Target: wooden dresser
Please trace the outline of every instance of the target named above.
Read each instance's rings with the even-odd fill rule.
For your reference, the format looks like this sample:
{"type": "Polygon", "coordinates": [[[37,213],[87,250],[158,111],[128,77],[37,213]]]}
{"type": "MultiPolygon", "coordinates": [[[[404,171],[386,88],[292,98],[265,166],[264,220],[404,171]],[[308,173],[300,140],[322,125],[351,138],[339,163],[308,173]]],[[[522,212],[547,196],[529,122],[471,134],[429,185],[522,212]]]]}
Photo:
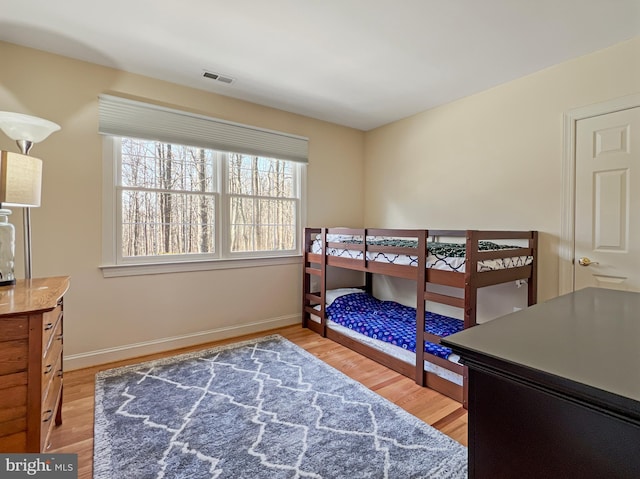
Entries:
{"type": "Polygon", "coordinates": [[[519,478],[640,479],[640,293],[587,288],[531,307],[447,337],[442,342],[458,353],[469,370],[469,479],[519,478]]]}
{"type": "Polygon", "coordinates": [[[17,285],[0,287],[0,453],[21,452],[44,452],[49,446],[49,437],[53,426],[61,424],[63,360],[63,297],[69,286],[69,277],[52,277],[16,281],[17,285]]]}

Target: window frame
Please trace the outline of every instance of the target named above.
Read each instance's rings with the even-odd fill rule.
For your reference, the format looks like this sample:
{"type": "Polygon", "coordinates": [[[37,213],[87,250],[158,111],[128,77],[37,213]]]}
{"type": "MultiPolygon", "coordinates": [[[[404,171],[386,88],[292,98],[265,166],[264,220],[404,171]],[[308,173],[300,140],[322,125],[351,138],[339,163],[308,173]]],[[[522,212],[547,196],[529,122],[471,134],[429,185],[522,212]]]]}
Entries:
{"type": "Polygon", "coordinates": [[[215,220],[215,253],[170,255],[165,257],[156,256],[122,257],[122,191],[129,188],[120,186],[121,150],[121,137],[105,135],[103,139],[103,197],[102,220],[103,231],[102,264],[99,266],[105,277],[130,276],[136,275],[251,267],[285,264],[299,263],[302,252],[303,225],[305,224],[306,200],[306,163],[291,161],[292,165],[296,172],[295,185],[297,194],[296,205],[296,249],[286,252],[274,251],[230,252],[230,194],[228,190],[228,154],[219,151],[217,178],[218,188],[214,194],[216,203],[215,220]]]}
{"type": "MultiPolygon", "coordinates": [[[[231,198],[243,196],[230,193],[228,180],[229,170],[229,159],[227,154],[222,154],[223,159],[220,164],[221,212],[223,229],[221,228],[222,239],[221,240],[222,251],[221,257],[228,259],[261,258],[287,256],[294,254],[300,256],[302,248],[301,241],[302,241],[301,214],[302,205],[301,202],[302,191],[300,186],[302,173],[301,168],[304,168],[301,163],[291,162],[294,169],[296,169],[296,178],[294,178],[294,187],[297,197],[293,199],[297,205],[296,212],[296,249],[285,252],[272,250],[268,251],[232,252],[230,247],[231,241],[230,215],[231,207],[231,198]]],[[[255,195],[248,195],[248,197],[257,198],[266,198],[255,195]]]]}

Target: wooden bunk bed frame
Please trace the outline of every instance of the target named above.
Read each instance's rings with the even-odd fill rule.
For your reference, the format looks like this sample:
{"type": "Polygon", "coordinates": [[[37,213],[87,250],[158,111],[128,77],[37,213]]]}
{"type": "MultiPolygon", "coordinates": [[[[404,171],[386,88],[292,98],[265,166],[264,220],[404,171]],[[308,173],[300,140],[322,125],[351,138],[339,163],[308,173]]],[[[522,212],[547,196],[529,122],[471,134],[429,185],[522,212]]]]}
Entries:
{"type": "Polygon", "coordinates": [[[393,229],[306,228],[304,234],[302,326],[346,346],[410,378],[414,378],[417,384],[434,389],[462,403],[466,409],[467,399],[467,375],[465,366],[432,355],[424,351],[425,341],[440,344],[440,337],[425,332],[425,301],[431,301],[463,309],[464,329],[476,325],[478,288],[519,280],[527,280],[529,307],[537,302],[537,251],[538,231],[427,230],[393,229]],[[416,281],[417,293],[416,316],[416,361],[413,365],[359,342],[328,327],[326,321],[327,266],[360,271],[366,273],[366,283],[362,288],[371,294],[373,274],[382,274],[416,281]],[[466,263],[464,272],[448,271],[426,267],[427,251],[427,240],[431,237],[465,238],[466,263]],[[533,256],[533,263],[523,266],[478,272],[478,262],[486,260],[512,257],[533,256]],[[367,259],[367,253],[381,253],[417,256],[417,266],[394,264],[367,259]],[[417,248],[367,244],[366,237],[417,238],[417,248]],[[525,240],[528,245],[519,248],[483,251],[479,250],[479,242],[491,240],[525,240]],[[461,375],[463,379],[463,387],[424,369],[424,360],[461,375]],[[445,285],[465,290],[462,298],[426,291],[429,284],[445,285]],[[363,237],[363,244],[348,244],[328,241],[329,235],[350,235],[363,237]],[[328,248],[339,248],[362,252],[361,260],[327,254],[328,248]],[[312,253],[311,245],[319,234],[323,248],[321,253],[312,253]],[[319,277],[320,291],[311,291],[313,276],[319,277]],[[320,322],[311,321],[311,315],[319,316],[320,322]]]}

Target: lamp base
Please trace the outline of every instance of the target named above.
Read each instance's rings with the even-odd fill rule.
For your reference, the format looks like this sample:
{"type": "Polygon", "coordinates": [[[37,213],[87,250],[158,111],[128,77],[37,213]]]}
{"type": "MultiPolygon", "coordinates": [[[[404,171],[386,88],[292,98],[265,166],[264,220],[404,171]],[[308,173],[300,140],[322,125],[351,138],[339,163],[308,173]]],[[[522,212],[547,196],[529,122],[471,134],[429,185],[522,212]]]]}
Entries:
{"type": "Polygon", "coordinates": [[[8,222],[8,216],[11,215],[11,210],[0,208],[0,285],[10,285],[15,284],[14,263],[15,235],[14,226],[8,222]]]}

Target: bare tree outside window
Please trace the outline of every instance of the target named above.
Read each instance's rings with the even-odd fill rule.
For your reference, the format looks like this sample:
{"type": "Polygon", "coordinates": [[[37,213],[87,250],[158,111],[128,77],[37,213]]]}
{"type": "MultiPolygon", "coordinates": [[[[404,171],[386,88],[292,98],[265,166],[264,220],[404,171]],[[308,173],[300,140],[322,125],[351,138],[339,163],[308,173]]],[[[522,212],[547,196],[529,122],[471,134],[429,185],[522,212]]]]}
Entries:
{"type": "Polygon", "coordinates": [[[230,196],[230,235],[232,252],[265,251],[283,251],[295,249],[296,239],[296,217],[297,201],[293,165],[288,161],[229,153],[228,184],[230,196]]]}
{"type": "Polygon", "coordinates": [[[215,152],[199,148],[133,139],[122,138],[121,178],[122,192],[122,256],[147,256],[210,253],[215,252],[214,235],[216,193],[215,189],[216,161],[215,152]]]}
{"type": "Polygon", "coordinates": [[[230,253],[287,252],[296,249],[298,199],[295,164],[284,160],[221,152],[209,149],[144,140],[121,138],[120,186],[122,238],[121,236],[122,257],[139,257],[181,255],[211,255],[216,253],[216,227],[223,216],[217,209],[222,204],[218,178],[221,170],[226,172],[222,179],[226,186],[229,206],[227,232],[230,253]]]}

